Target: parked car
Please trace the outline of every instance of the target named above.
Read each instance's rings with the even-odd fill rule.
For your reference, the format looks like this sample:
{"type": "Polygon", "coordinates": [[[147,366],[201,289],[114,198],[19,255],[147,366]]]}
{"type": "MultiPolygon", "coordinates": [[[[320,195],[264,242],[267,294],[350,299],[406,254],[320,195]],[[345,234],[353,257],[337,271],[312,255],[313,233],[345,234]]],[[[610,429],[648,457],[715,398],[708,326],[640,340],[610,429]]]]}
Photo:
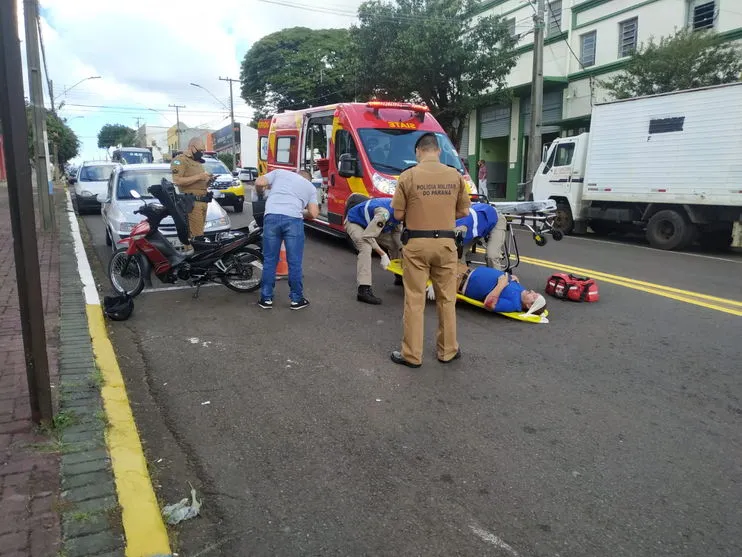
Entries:
{"type": "MultiPolygon", "coordinates": [[[[141,164],[135,165],[119,166],[111,176],[106,192],[101,197],[102,205],[101,212],[106,230],[106,244],[116,249],[117,242],[124,237],[128,237],[133,227],[143,219],[142,215],[133,213],[142,205],[142,201],[134,198],[131,194],[132,189],[137,191],[142,198],[149,200],[154,199],[148,190],[150,186],[161,183],[162,178],[172,180],[169,164],[141,164]]],[[[213,200],[208,204],[204,236],[210,237],[230,229],[231,223],[227,213],[216,201],[213,200]]],[[[176,249],[182,249],[182,244],[177,237],[177,231],[171,216],[162,221],[159,230],[173,245],[176,249]]]]}
{"type": "Polygon", "coordinates": [[[213,193],[214,198],[221,206],[231,206],[236,213],[242,213],[244,206],[244,202],[245,196],[244,187],[240,180],[233,177],[226,165],[221,161],[217,159],[204,158],[204,170],[209,173],[218,176],[210,189],[213,193]]]}
{"type": "Polygon", "coordinates": [[[114,163],[99,161],[86,161],[80,166],[74,179],[74,193],[73,204],[78,213],[88,212],[89,211],[96,212],[100,211],[100,203],[98,199],[98,194],[105,194],[110,176],[114,170],[118,165],[114,163]]]}
{"type": "Polygon", "coordinates": [[[245,167],[240,169],[239,170],[238,175],[238,179],[242,182],[254,182],[258,175],[258,169],[254,167],[245,167]]]}

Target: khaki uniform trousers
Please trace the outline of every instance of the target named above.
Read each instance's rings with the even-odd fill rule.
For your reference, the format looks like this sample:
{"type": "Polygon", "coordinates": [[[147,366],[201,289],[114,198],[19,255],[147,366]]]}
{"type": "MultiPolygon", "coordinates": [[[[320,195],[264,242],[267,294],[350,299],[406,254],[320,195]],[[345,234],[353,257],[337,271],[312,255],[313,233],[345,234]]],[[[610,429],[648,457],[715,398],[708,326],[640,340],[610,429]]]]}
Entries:
{"type": "MultiPolygon", "coordinates": [[[[357,285],[372,286],[372,258],[373,246],[372,239],[364,236],[365,228],[359,225],[351,222],[346,222],[345,229],[359,253],[357,257],[357,285]]],[[[396,243],[392,233],[381,233],[376,240],[379,246],[386,250],[389,255],[390,259],[398,259],[400,255],[398,247],[398,240],[396,243]]]]}
{"type": "MultiPolygon", "coordinates": [[[[504,270],[506,262],[504,249],[507,238],[507,221],[499,212],[496,226],[490,233],[486,245],[486,252],[485,259],[487,267],[504,270]]],[[[471,242],[465,244],[460,262],[466,266],[466,257],[476,242],[476,238],[471,242]]]]}
{"type": "Polygon", "coordinates": [[[404,290],[404,310],[403,321],[404,331],[401,352],[404,359],[413,364],[421,364],[424,339],[424,314],[426,299],[426,284],[430,277],[435,291],[438,320],[437,341],[437,355],[439,359],[446,361],[454,357],[458,350],[455,309],[457,288],[456,280],[457,252],[454,240],[445,238],[412,238],[403,248],[404,290]]]}
{"type": "Polygon", "coordinates": [[[198,236],[202,236],[204,232],[208,204],[203,202],[195,202],[192,212],[188,214],[188,218],[190,233],[190,238],[194,238],[198,236]]]}

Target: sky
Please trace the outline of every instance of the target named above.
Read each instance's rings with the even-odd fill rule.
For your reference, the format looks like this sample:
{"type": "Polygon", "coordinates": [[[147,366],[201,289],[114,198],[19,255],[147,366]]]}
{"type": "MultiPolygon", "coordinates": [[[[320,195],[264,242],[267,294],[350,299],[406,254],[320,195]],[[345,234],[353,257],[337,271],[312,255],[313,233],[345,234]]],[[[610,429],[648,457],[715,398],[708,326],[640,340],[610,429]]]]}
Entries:
{"type": "MultiPolygon", "coordinates": [[[[104,124],[121,124],[134,128],[139,124],[168,127],[176,123],[176,113],[171,104],[186,105],[180,111],[180,120],[188,126],[218,129],[229,124],[229,84],[218,77],[239,78],[241,62],[252,44],[264,36],[282,29],[298,26],[317,28],[347,27],[355,22],[354,13],[362,0],[332,0],[328,3],[311,0],[214,0],[210,2],[187,0],[168,2],[158,0],[40,0],[43,41],[45,45],[49,75],[53,82],[55,102],[60,116],[65,118],[82,143],[80,155],[75,161],[103,159],[106,153],[97,147],[97,133],[104,124]],[[214,95],[192,86],[191,82],[199,84],[214,95]]],[[[239,83],[234,83],[235,119],[248,123],[253,112],[239,96],[239,83]]],[[[22,1],[17,0],[19,29],[24,68],[24,87],[28,98],[22,1]]],[[[50,107],[49,94],[45,87],[45,104],[50,107]]]]}

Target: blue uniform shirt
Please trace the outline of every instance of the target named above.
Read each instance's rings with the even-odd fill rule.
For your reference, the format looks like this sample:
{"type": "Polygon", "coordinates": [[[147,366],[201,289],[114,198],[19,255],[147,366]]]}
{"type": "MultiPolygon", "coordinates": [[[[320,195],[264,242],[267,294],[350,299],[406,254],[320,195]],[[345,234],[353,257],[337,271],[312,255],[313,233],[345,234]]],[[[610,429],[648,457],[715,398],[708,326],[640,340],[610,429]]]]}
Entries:
{"type": "MultiPolygon", "coordinates": [[[[466,289],[464,293],[465,296],[480,302],[484,302],[485,298],[495,287],[499,278],[504,272],[496,269],[485,267],[476,267],[470,274],[466,289]]],[[[501,293],[495,306],[493,311],[498,312],[521,312],[523,308],[521,298],[521,293],[526,289],[516,281],[511,281],[501,293]]]]}
{"type": "Polygon", "coordinates": [[[399,223],[393,216],[393,210],[391,206],[392,198],[372,198],[351,208],[348,212],[347,219],[351,222],[360,226],[366,228],[370,222],[374,217],[374,212],[377,208],[382,207],[386,209],[391,216],[382,230],[383,233],[391,232],[399,223]]]}
{"type": "Polygon", "coordinates": [[[456,226],[467,226],[467,231],[464,240],[466,244],[477,238],[482,238],[487,236],[495,226],[498,220],[498,215],[496,210],[490,205],[486,203],[473,203],[467,216],[460,218],[456,220],[456,226]]]}

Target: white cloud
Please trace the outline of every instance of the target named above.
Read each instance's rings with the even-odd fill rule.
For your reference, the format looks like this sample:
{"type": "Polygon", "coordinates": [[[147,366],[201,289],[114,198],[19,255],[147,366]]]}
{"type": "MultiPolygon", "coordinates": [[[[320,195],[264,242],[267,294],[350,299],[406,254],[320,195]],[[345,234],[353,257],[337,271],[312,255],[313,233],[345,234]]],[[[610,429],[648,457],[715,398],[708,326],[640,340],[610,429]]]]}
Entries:
{"type": "MultiPolygon", "coordinates": [[[[95,137],[103,123],[118,123],[134,127],[138,116],[141,123],[169,126],[175,123],[175,111],[169,104],[186,105],[180,112],[180,120],[191,126],[223,127],[228,121],[229,85],[218,77],[239,78],[241,61],[250,45],[263,36],[287,27],[302,26],[314,28],[348,27],[354,19],[344,15],[355,10],[362,0],[352,0],[334,5],[317,4],[312,0],[284,0],[288,4],[299,4],[311,8],[304,10],[258,0],[220,0],[211,3],[188,0],[173,3],[154,0],[129,0],[123,3],[110,0],[41,0],[42,31],[57,104],[65,102],[59,114],[66,117],[83,142],[81,157],[87,159],[101,157],[95,137]],[[203,90],[190,86],[191,81],[200,84],[220,99],[221,103],[203,90]],[[70,90],[64,90],[95,74],[102,78],[84,81],[70,90]]],[[[252,113],[239,96],[239,83],[234,83],[235,112],[238,119],[248,121],[252,113]]],[[[24,38],[22,13],[19,14],[20,37],[24,38]]]]}

